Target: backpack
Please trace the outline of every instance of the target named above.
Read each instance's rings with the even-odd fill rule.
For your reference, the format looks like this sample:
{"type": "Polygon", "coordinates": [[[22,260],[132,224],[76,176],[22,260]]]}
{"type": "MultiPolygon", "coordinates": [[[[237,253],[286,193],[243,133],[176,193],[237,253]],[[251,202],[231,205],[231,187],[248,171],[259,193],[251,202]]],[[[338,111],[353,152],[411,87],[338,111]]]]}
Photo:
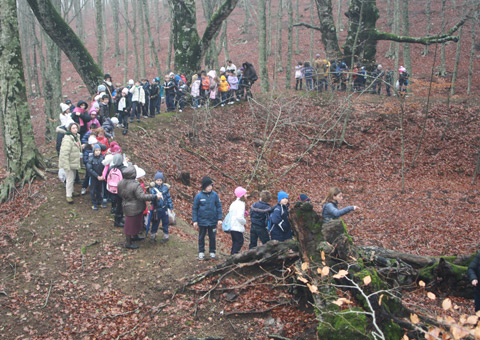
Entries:
{"type": "Polygon", "coordinates": [[[185,75],[181,74],[180,76],[184,83],[185,84],[187,84],[187,81],[185,75]]]}
{"type": "Polygon", "coordinates": [[[121,170],[117,168],[112,168],[109,173],[106,180],[107,184],[107,187],[106,185],[108,191],[114,194],[118,194],[118,184],[123,178],[123,176],[121,170]]]}
{"type": "Polygon", "coordinates": [[[231,214],[229,211],[228,213],[225,217],[222,223],[222,230],[225,232],[230,232],[231,230],[231,214]]]}

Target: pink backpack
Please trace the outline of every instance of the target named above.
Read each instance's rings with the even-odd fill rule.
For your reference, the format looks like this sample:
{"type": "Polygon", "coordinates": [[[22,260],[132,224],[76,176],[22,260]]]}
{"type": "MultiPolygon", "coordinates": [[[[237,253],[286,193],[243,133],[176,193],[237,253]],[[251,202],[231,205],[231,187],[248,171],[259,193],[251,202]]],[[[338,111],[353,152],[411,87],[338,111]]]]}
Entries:
{"type": "Polygon", "coordinates": [[[123,176],[121,170],[117,168],[112,168],[109,173],[106,180],[107,184],[107,190],[112,193],[114,194],[118,194],[118,184],[123,178],[123,176]]]}

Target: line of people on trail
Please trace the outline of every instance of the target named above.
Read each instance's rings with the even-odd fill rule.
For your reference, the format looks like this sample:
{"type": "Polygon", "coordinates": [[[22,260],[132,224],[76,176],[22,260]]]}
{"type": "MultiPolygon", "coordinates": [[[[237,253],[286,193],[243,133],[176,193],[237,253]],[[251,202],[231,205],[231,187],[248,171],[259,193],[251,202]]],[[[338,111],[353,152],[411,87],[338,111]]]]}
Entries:
{"type": "MultiPolygon", "coordinates": [[[[216,234],[219,227],[224,231],[230,233],[232,242],[230,255],[239,253],[243,247],[245,227],[249,215],[251,224],[249,249],[257,247],[259,239],[264,245],[271,240],[276,240],[282,242],[293,238],[293,234],[289,219],[289,195],[283,191],[278,192],[276,205],[271,207],[272,194],[268,191],[261,191],[259,201],[254,203],[248,212],[246,205],[247,189],[238,186],[234,191],[235,199],[229,207],[227,215],[223,219],[222,207],[219,196],[213,189],[214,183],[210,177],[206,176],[201,181],[201,191],[195,196],[192,211],[192,218],[193,226],[199,230],[198,247],[198,259],[202,262],[206,257],[205,238],[208,233],[209,240],[209,259],[216,259],[216,234]]],[[[322,215],[324,223],[342,216],[359,208],[356,206],[349,206],[340,210],[337,205],[343,201],[343,194],[339,188],[331,188],[322,204],[323,206],[322,215]]],[[[303,202],[311,201],[306,194],[302,194],[297,198],[303,202]]]]}
{"type": "MultiPolygon", "coordinates": [[[[371,86],[370,93],[375,94],[381,94],[382,84],[385,83],[386,96],[391,96],[391,91],[394,81],[394,71],[389,68],[384,72],[382,65],[379,63],[373,72],[367,72],[364,66],[359,67],[356,63],[351,71],[346,63],[341,61],[322,59],[318,53],[312,66],[309,62],[299,62],[295,67],[295,90],[302,90],[304,79],[306,92],[315,90],[319,92],[327,91],[329,85],[332,91],[346,91],[348,83],[351,81],[353,91],[360,92],[364,91],[368,82],[371,86]]],[[[400,66],[398,73],[398,80],[395,88],[401,93],[406,92],[409,81],[409,75],[404,66],[400,66]]]]}

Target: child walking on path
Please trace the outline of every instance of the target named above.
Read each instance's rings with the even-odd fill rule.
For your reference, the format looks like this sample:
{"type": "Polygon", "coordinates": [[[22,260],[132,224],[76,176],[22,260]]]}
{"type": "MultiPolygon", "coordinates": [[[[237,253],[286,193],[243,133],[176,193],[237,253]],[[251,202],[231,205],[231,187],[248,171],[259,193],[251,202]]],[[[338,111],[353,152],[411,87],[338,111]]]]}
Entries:
{"type": "Polygon", "coordinates": [[[230,232],[232,241],[231,255],[238,253],[241,249],[243,245],[244,241],[243,233],[245,232],[246,217],[245,204],[245,196],[247,192],[243,187],[237,187],[234,192],[237,198],[229,207],[229,212],[231,215],[231,228],[230,232]]]}
{"type": "Polygon", "coordinates": [[[250,242],[249,249],[256,248],[258,239],[263,243],[261,244],[266,244],[270,239],[269,233],[267,229],[268,220],[273,208],[267,203],[271,201],[271,193],[268,191],[262,191],[260,194],[260,201],[253,204],[250,210],[251,227],[250,232],[250,242]]]}
{"type": "Polygon", "coordinates": [[[194,228],[199,228],[199,240],[198,238],[199,251],[198,260],[204,260],[205,256],[205,237],[208,231],[209,243],[209,253],[211,259],[216,259],[216,229],[222,225],[222,208],[218,194],[213,189],[213,183],[209,176],[205,176],[201,183],[202,191],[195,196],[192,212],[192,219],[194,228]]]}
{"type": "Polygon", "coordinates": [[[156,240],[156,235],[160,222],[162,222],[163,234],[163,240],[164,242],[168,241],[169,237],[169,222],[168,209],[173,210],[173,205],[171,197],[169,191],[169,187],[164,182],[164,176],[161,171],[157,171],[154,178],[155,183],[151,183],[150,195],[151,194],[155,195],[160,194],[160,198],[152,201],[152,208],[149,214],[153,214],[153,211],[156,210],[158,215],[158,220],[152,222],[151,232],[150,236],[152,240],[156,240]]]}

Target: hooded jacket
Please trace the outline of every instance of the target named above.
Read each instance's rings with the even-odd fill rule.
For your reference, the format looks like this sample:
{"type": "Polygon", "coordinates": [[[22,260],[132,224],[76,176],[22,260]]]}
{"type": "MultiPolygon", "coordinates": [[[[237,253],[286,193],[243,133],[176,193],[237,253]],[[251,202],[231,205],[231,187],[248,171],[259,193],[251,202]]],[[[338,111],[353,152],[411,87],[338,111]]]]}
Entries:
{"type": "Polygon", "coordinates": [[[225,76],[221,76],[221,81],[219,87],[219,91],[222,92],[227,92],[229,90],[230,86],[228,82],[227,81],[225,76]]]}
{"type": "Polygon", "coordinates": [[[285,206],[278,203],[274,208],[272,213],[270,217],[271,223],[271,227],[270,231],[272,240],[284,241],[292,238],[292,233],[291,226],[289,220],[289,216],[288,205],[285,206]]]}
{"type": "Polygon", "coordinates": [[[123,213],[124,211],[125,216],[135,216],[143,212],[146,208],[145,201],[150,201],[154,199],[154,195],[149,194],[145,194],[142,187],[139,182],[135,180],[136,175],[136,171],[133,166],[129,166],[122,170],[123,179],[119,182],[118,187],[118,194],[122,199],[123,213]]]}
{"type": "Polygon", "coordinates": [[[95,156],[93,152],[89,155],[89,159],[86,165],[87,171],[90,176],[96,179],[99,176],[101,176],[104,168],[104,166],[102,163],[103,159],[104,161],[104,157],[101,153],[99,156],[95,156]]]}
{"type": "Polygon", "coordinates": [[[245,202],[238,198],[230,205],[229,210],[230,215],[231,213],[231,231],[244,232],[245,232],[245,225],[247,221],[246,222],[245,215],[245,202]]]}
{"type": "Polygon", "coordinates": [[[87,105],[87,109],[88,109],[88,105],[89,104],[84,101],[80,100],[77,104],[77,106],[73,111],[73,112],[71,116],[72,120],[75,122],[80,125],[79,134],[82,136],[88,131],[87,126],[87,124],[91,119],[90,115],[88,115],[87,111],[81,108],[80,109],[80,105],[85,104],[87,105]]]}
{"type": "Polygon", "coordinates": [[[139,102],[143,104],[145,104],[145,92],[142,86],[141,85],[137,86],[135,84],[129,91],[132,95],[131,101],[134,102],[139,102]]]}
{"type": "Polygon", "coordinates": [[[250,217],[252,226],[256,226],[258,227],[265,228],[267,225],[270,214],[273,210],[271,206],[263,201],[259,201],[255,203],[251,206],[250,213],[250,217]]]}
{"type": "Polygon", "coordinates": [[[150,192],[152,195],[156,195],[157,193],[161,193],[163,198],[161,199],[155,199],[155,208],[160,210],[164,210],[168,209],[173,210],[173,204],[170,193],[169,192],[169,187],[164,183],[163,182],[161,186],[155,185],[152,189],[151,187],[150,192]]]}
{"type": "Polygon", "coordinates": [[[59,169],[70,170],[76,170],[80,168],[81,147],[80,140],[80,136],[78,133],[75,137],[70,131],[66,132],[61,144],[59,158],[59,169]]]}
{"type": "Polygon", "coordinates": [[[257,74],[252,64],[248,62],[246,62],[242,65],[244,68],[243,77],[245,80],[246,81],[250,82],[253,84],[258,78],[257,74]]]}

